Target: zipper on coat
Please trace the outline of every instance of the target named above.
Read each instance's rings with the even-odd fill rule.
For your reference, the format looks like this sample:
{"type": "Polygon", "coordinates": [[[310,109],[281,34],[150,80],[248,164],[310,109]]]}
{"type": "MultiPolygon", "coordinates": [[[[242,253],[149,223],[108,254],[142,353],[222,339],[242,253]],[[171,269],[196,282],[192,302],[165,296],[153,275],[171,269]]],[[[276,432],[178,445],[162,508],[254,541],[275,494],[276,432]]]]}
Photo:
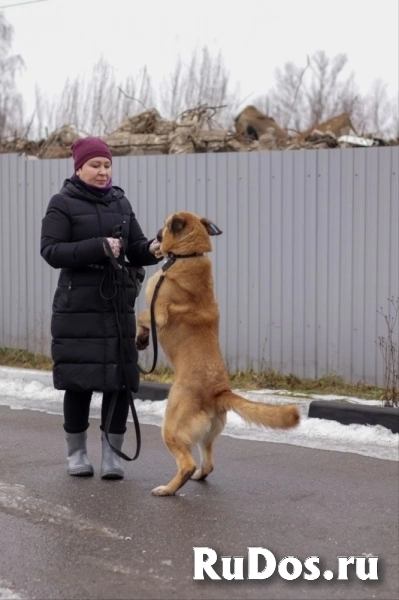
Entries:
{"type": "Polygon", "coordinates": [[[69,281],[68,288],[67,303],[67,307],[69,307],[71,298],[72,290],[73,279],[71,278],[69,281]]]}

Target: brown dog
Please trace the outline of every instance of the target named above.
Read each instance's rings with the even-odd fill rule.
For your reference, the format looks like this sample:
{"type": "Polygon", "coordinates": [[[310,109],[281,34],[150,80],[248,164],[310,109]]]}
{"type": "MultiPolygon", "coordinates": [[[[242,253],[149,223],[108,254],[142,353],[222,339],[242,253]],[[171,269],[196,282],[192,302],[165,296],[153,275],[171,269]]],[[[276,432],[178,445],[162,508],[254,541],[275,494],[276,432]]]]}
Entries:
{"type": "MultiPolygon", "coordinates": [[[[232,392],[228,375],[222,359],[218,338],[219,310],[214,294],[211,261],[203,254],[212,250],[210,236],[222,233],[211,221],[188,212],[179,212],[168,217],[163,228],[158,235],[164,257],[176,254],[176,260],[166,272],[155,302],[155,318],[159,341],[175,372],[175,380],[170,390],[162,430],[164,442],[176,460],[178,469],[176,476],[165,486],[160,486],[152,490],[153,495],[172,495],[190,479],[204,480],[213,470],[213,442],[225,427],[227,410],[234,410],[244,419],[258,425],[284,429],[296,426],[299,422],[299,411],[295,405],[275,406],[249,401],[232,392]],[[201,463],[197,470],[190,448],[195,444],[199,444],[201,463]]],[[[145,349],[149,344],[150,322],[150,310],[146,309],[139,314],[136,343],[139,350],[145,349]]],[[[148,281],[146,288],[146,298],[149,305],[157,283],[163,272],[159,270],[148,281]]]]}

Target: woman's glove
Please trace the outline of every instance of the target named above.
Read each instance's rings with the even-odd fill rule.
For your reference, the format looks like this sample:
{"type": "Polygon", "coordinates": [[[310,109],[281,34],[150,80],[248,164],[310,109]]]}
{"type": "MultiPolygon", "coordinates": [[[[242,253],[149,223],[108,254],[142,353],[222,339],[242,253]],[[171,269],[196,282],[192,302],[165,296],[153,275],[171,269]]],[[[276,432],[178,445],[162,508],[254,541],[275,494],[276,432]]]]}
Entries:
{"type": "MultiPolygon", "coordinates": [[[[119,257],[122,244],[121,239],[117,238],[106,238],[111,248],[114,257],[117,258],[119,257]]],[[[104,249],[106,256],[109,256],[107,248],[106,248],[104,244],[104,249]]]]}

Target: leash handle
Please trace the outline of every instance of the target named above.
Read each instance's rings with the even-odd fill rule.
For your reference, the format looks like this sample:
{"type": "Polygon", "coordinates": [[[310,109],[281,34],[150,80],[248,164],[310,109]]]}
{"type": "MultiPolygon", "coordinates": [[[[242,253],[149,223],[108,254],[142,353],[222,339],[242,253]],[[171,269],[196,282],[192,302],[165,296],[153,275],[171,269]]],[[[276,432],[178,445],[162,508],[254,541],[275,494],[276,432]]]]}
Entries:
{"type": "Polygon", "coordinates": [[[108,238],[104,238],[104,245],[106,249],[108,254],[108,258],[110,259],[112,265],[116,271],[118,271],[122,269],[122,267],[117,261],[114,255],[113,254],[111,247],[107,239],[108,238]]]}

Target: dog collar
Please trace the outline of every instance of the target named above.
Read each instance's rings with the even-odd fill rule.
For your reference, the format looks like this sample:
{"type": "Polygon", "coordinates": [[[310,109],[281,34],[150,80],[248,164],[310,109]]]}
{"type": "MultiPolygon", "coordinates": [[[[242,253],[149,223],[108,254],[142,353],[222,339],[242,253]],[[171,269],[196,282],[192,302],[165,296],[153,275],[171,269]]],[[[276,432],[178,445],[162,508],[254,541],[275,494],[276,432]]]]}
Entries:
{"type": "Polygon", "coordinates": [[[204,256],[204,254],[202,253],[195,253],[187,255],[177,255],[173,253],[168,253],[168,256],[164,263],[162,267],[162,271],[164,272],[170,268],[176,261],[178,259],[196,257],[204,256]]]}

